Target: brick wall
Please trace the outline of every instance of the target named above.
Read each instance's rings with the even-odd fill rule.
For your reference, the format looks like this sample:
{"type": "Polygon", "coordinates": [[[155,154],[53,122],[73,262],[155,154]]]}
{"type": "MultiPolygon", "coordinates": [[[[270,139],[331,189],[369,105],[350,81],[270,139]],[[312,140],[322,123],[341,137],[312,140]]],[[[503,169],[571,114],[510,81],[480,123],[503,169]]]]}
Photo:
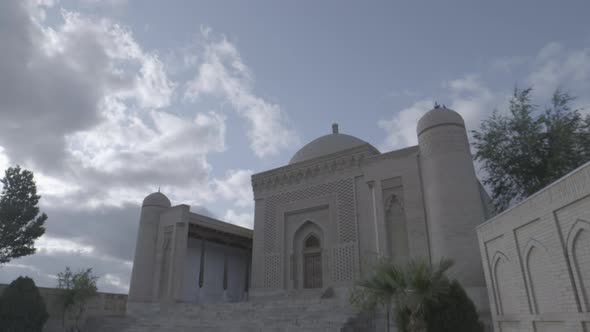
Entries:
{"type": "Polygon", "coordinates": [[[587,329],[590,323],[590,162],[523,201],[488,221],[477,228],[479,242],[494,324],[495,331],[549,331],[556,332],[563,331],[590,332],[587,329]]]}

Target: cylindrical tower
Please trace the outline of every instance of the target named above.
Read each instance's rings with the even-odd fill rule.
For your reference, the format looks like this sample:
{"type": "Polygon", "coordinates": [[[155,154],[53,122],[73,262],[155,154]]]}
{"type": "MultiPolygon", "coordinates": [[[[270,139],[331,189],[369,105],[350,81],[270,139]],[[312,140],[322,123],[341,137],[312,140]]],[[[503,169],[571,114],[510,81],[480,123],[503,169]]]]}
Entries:
{"type": "Polygon", "coordinates": [[[170,200],[163,194],[158,191],[147,196],[144,200],[142,205],[136,247],[129,291],[128,302],[151,302],[154,300],[153,295],[153,278],[154,274],[157,238],[160,215],[163,210],[171,207],[170,200]]]}
{"type": "Polygon", "coordinates": [[[464,122],[458,113],[445,107],[435,107],[419,120],[417,130],[420,153],[419,157],[422,176],[425,201],[427,212],[431,258],[434,264],[442,258],[452,258],[455,263],[449,272],[449,276],[456,279],[466,288],[485,287],[485,284],[475,227],[485,220],[484,209],[481,197],[480,185],[476,177],[464,122]]]}

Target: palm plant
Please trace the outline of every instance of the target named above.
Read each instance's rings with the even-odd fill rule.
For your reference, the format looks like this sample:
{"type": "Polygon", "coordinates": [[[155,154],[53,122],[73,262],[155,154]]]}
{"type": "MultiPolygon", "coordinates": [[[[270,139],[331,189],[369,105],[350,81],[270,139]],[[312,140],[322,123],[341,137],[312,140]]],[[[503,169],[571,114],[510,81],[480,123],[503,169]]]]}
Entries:
{"type": "Polygon", "coordinates": [[[394,305],[400,331],[419,332],[426,331],[427,326],[426,319],[427,305],[438,302],[446,296],[449,290],[449,282],[444,273],[454,264],[451,260],[443,259],[437,264],[431,264],[426,258],[416,258],[401,266],[384,259],[377,262],[370,277],[357,282],[351,294],[351,303],[361,310],[373,310],[380,305],[388,308],[387,313],[389,318],[389,306],[394,305]]]}

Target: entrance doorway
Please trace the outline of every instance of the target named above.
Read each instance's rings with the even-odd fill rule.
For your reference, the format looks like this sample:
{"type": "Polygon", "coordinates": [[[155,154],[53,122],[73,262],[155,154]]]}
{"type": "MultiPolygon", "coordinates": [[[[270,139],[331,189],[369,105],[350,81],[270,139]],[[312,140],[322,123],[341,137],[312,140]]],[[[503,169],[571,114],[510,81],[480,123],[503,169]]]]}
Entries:
{"type": "Polygon", "coordinates": [[[305,240],[304,245],[303,254],[304,260],[303,264],[304,284],[304,288],[322,288],[322,266],[321,245],[318,237],[311,235],[305,240]]]}

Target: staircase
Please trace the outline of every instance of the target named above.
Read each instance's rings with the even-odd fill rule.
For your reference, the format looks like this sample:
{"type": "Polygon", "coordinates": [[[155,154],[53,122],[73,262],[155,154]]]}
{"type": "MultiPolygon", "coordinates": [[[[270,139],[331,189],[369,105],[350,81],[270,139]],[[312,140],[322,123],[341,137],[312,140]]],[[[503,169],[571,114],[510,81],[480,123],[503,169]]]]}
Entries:
{"type": "Polygon", "coordinates": [[[372,331],[370,317],[360,317],[350,306],[335,299],[300,299],[286,298],[277,300],[261,302],[247,302],[199,305],[191,304],[174,304],[163,307],[157,314],[136,318],[98,318],[90,321],[87,330],[93,332],[103,331],[114,332],[161,332],[216,331],[231,332],[235,331],[278,332],[305,331],[313,332],[328,331],[372,331]]]}

